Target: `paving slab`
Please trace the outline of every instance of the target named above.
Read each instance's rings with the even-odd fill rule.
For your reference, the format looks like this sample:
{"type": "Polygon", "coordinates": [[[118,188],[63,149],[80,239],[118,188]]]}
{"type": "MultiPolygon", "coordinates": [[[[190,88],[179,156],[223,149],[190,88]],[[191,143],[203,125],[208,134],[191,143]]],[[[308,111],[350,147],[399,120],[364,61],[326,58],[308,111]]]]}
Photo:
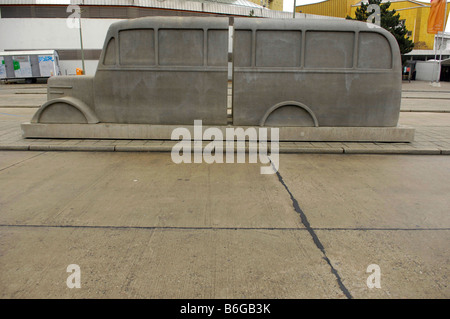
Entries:
{"type": "Polygon", "coordinates": [[[0,152],[0,171],[21,163],[42,154],[42,152],[0,152]]]}
{"type": "Polygon", "coordinates": [[[4,84],[0,84],[0,108],[18,108],[16,107],[24,108],[36,108],[43,104],[47,99],[47,84],[12,84],[8,85],[4,84]]]}
{"type": "Polygon", "coordinates": [[[411,98],[416,99],[429,99],[433,100],[435,99],[450,100],[450,91],[414,91],[406,91],[402,92],[402,98],[407,99],[411,98]]]}
{"type": "Polygon", "coordinates": [[[154,227],[158,226],[209,227],[245,227],[294,228],[301,227],[299,220],[291,212],[288,196],[278,182],[272,176],[259,174],[262,164],[174,164],[169,153],[79,153],[52,153],[37,153],[32,162],[18,163],[0,175],[0,185],[9,185],[2,192],[0,202],[2,209],[0,224],[8,224],[17,223],[29,225],[93,225],[154,227]]]}
{"type": "Polygon", "coordinates": [[[450,273],[448,246],[450,239],[450,228],[445,229],[433,230],[346,230],[339,231],[323,230],[317,230],[318,235],[324,245],[328,256],[333,262],[336,269],[345,280],[346,287],[351,291],[353,297],[359,299],[448,299],[450,295],[449,277],[450,273]],[[379,267],[380,275],[379,280],[380,288],[367,288],[367,278],[375,272],[367,269],[371,264],[379,267]]]}
{"type": "Polygon", "coordinates": [[[450,113],[450,99],[438,99],[434,100],[426,99],[416,99],[411,98],[407,99],[402,99],[401,112],[422,112],[445,113],[450,113]]]}
{"type": "Polygon", "coordinates": [[[450,114],[446,113],[425,113],[427,112],[421,113],[410,112],[406,113],[402,113],[399,120],[399,124],[407,126],[412,126],[416,128],[421,127],[450,127],[450,114]]]}
{"type": "Polygon", "coordinates": [[[386,228],[390,229],[405,228],[409,229],[450,227],[449,209],[450,205],[450,183],[450,162],[446,157],[440,156],[348,155],[331,155],[311,154],[307,156],[295,154],[287,155],[281,154],[280,159],[280,167],[279,171],[294,197],[298,200],[300,207],[308,216],[312,228],[386,228]]]}
{"type": "Polygon", "coordinates": [[[426,81],[403,81],[402,84],[402,91],[403,93],[408,92],[433,92],[438,94],[439,93],[446,93],[450,92],[450,82],[445,82],[433,83],[426,81]]]}
{"type": "Polygon", "coordinates": [[[184,298],[188,299],[203,298],[345,298],[320,253],[314,247],[306,231],[247,230],[159,230],[145,229],[28,228],[0,228],[2,256],[0,260],[0,268],[5,270],[0,273],[0,298],[184,298]],[[69,264],[78,264],[81,272],[81,289],[68,289],[65,283],[69,274],[65,270],[69,264]]]}

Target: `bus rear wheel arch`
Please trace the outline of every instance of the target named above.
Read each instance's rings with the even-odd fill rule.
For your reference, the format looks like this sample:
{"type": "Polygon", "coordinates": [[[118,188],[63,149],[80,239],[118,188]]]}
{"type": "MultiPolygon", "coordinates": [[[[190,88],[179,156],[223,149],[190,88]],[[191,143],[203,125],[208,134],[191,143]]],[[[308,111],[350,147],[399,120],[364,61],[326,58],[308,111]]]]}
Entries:
{"type": "Polygon", "coordinates": [[[319,125],[317,118],[314,113],[309,107],[302,103],[295,101],[285,101],[276,104],[267,110],[260,122],[260,126],[293,126],[314,127],[318,127],[319,125]]]}

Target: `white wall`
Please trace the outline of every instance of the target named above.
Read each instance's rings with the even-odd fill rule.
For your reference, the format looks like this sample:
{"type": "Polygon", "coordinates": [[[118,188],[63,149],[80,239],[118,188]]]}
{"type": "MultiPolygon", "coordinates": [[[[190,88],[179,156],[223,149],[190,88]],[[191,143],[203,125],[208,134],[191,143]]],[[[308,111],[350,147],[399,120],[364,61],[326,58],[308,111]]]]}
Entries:
{"type": "Polygon", "coordinates": [[[415,68],[416,72],[416,80],[425,81],[429,81],[429,82],[438,80],[440,76],[439,62],[433,61],[417,61],[416,64],[415,68]]]}
{"type": "MultiPolygon", "coordinates": [[[[8,50],[15,49],[19,50],[42,49],[80,49],[80,42],[79,29],[69,27],[66,19],[51,18],[47,19],[43,18],[26,18],[22,19],[8,18],[0,19],[0,50],[8,50]]],[[[102,49],[106,33],[110,25],[121,19],[82,19],[83,45],[84,49],[102,49]]],[[[60,63],[63,75],[67,71],[68,74],[75,74],[76,67],[81,67],[81,61],[66,61],[62,60],[60,63]]],[[[85,60],[86,74],[94,74],[98,61],[93,61],[85,60]]]]}
{"type": "MultiPolygon", "coordinates": [[[[55,18],[47,19],[36,18],[22,19],[9,18],[5,19],[0,19],[0,50],[9,49],[79,49],[80,45],[79,28],[70,28],[67,24],[67,19],[59,19],[55,18]]],[[[119,19],[82,19],[83,45],[85,49],[102,49],[104,40],[108,28],[113,22],[120,21],[119,19]]]]}
{"type": "MultiPolygon", "coordinates": [[[[75,75],[76,73],[76,68],[82,68],[82,64],[81,60],[63,60],[59,63],[62,76],[63,75],[75,75]]],[[[85,71],[86,75],[94,75],[98,64],[98,60],[85,60],[85,71]]]]}
{"type": "MultiPolygon", "coordinates": [[[[436,50],[450,50],[450,34],[445,34],[442,38],[441,35],[435,36],[434,47],[433,49],[436,50]]],[[[439,55],[439,52],[438,53],[439,55]]]]}

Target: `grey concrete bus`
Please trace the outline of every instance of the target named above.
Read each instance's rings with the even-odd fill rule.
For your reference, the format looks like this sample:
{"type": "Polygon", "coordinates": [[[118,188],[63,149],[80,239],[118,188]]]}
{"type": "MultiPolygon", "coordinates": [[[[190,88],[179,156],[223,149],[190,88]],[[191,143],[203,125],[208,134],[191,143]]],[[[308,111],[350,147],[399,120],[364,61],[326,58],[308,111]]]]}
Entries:
{"type": "Polygon", "coordinates": [[[232,125],[249,126],[374,127],[396,127],[398,120],[401,95],[401,62],[399,49],[395,38],[386,30],[367,23],[342,20],[290,19],[175,17],[150,17],[123,21],[112,24],[107,33],[103,49],[95,76],[62,76],[49,79],[48,100],[35,114],[32,123],[113,123],[136,124],[191,125],[194,120],[202,120],[205,125],[227,125],[227,102],[228,80],[232,78],[232,125]]]}

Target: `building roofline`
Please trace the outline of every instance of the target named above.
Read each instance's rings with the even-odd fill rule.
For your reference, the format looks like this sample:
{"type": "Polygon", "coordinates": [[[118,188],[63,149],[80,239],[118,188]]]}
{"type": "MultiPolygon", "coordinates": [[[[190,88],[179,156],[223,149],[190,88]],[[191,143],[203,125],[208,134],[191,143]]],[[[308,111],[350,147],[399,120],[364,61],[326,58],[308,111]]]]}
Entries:
{"type": "Polygon", "coordinates": [[[324,0],[317,2],[308,4],[298,5],[297,4],[296,8],[299,7],[310,6],[323,3],[326,2],[331,1],[333,0],[324,0]]]}
{"type": "Polygon", "coordinates": [[[435,55],[436,51],[439,54],[446,55],[450,55],[450,50],[443,50],[439,51],[431,50],[413,50],[410,52],[403,55],[408,56],[426,56],[435,55]]]}
{"type": "Polygon", "coordinates": [[[52,55],[56,53],[57,55],[57,51],[55,50],[22,50],[18,51],[0,51],[0,56],[10,56],[31,55],[52,55]]]}
{"type": "MultiPolygon", "coordinates": [[[[381,4],[382,3],[386,3],[388,2],[392,3],[405,2],[410,2],[418,5],[422,7],[429,7],[431,6],[427,3],[422,2],[413,0],[382,0],[381,4]]],[[[368,3],[368,1],[364,0],[362,0],[350,6],[353,7],[358,7],[363,3],[368,3]]]]}
{"type": "MultiPolygon", "coordinates": [[[[293,13],[273,10],[266,8],[245,0],[227,0],[207,1],[187,0],[183,1],[169,0],[77,0],[0,0],[0,5],[14,6],[15,5],[45,5],[66,6],[70,5],[89,6],[116,6],[149,8],[179,11],[198,12],[213,14],[231,15],[240,16],[249,16],[250,14],[255,17],[274,18],[279,18],[284,19],[293,18],[293,13]]],[[[296,12],[294,18],[329,19],[342,19],[334,17],[325,17],[317,15],[301,13],[296,12]]]]}

